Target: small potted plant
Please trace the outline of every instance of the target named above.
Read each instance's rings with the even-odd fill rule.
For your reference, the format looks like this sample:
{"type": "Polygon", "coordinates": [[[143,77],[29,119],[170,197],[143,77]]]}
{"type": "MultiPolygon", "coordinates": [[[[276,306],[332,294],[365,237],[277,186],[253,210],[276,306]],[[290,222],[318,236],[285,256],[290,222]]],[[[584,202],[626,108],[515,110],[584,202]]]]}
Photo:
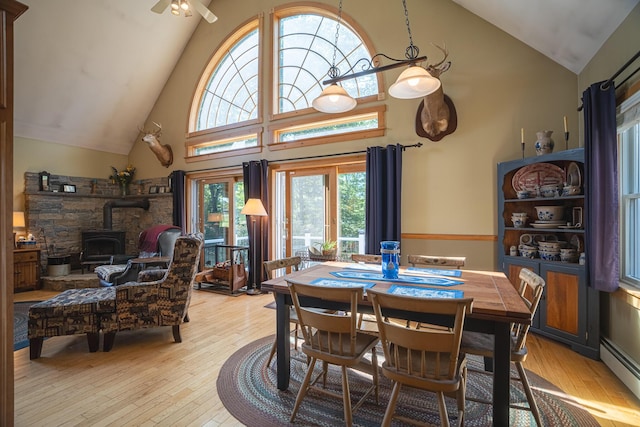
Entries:
{"type": "Polygon", "coordinates": [[[310,259],[323,260],[335,260],[337,251],[337,242],[330,240],[328,241],[314,243],[313,247],[309,247],[310,259]]]}

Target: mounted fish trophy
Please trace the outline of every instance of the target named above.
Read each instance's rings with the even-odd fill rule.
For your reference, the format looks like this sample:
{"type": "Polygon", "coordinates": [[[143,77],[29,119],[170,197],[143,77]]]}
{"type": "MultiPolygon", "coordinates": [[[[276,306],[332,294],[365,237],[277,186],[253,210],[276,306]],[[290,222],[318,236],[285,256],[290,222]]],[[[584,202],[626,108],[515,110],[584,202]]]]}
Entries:
{"type": "Polygon", "coordinates": [[[162,128],[160,124],[153,122],[153,123],[158,129],[154,132],[150,131],[146,131],[139,127],[140,132],[143,133],[142,141],[146,142],[153,153],[154,153],[163,166],[168,167],[173,163],[173,156],[171,146],[167,144],[162,145],[159,140],[162,128]]]}
{"type": "MultiPolygon", "coordinates": [[[[443,91],[442,84],[436,91],[424,97],[418,108],[416,116],[416,132],[419,136],[428,138],[432,141],[439,141],[445,136],[454,132],[457,127],[457,115],[455,107],[452,101],[443,91]]],[[[427,66],[426,69],[433,77],[440,79],[440,75],[447,71],[451,65],[450,61],[444,62],[448,56],[448,49],[432,44],[443,52],[444,57],[439,63],[427,66]]]]}

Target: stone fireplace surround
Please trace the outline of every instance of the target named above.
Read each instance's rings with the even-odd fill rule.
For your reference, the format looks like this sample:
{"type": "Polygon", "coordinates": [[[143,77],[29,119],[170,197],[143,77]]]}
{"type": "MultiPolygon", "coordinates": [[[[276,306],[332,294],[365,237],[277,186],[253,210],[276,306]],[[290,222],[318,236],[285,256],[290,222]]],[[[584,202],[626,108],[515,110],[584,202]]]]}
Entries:
{"type": "Polygon", "coordinates": [[[75,185],[76,193],[40,191],[39,174],[28,172],[25,175],[25,213],[26,231],[33,234],[41,251],[42,270],[46,271],[47,259],[48,255],[71,255],[72,268],[79,268],[79,255],[82,249],[82,232],[89,230],[100,230],[105,228],[104,219],[104,208],[107,203],[114,206],[111,211],[112,230],[125,231],[125,254],[137,254],[138,235],[141,231],[157,224],[171,224],[173,220],[173,212],[172,193],[148,194],[149,186],[167,186],[167,177],[135,181],[131,186],[131,195],[121,198],[119,186],[106,179],[102,179],[51,175],[51,181],[56,189],[61,184],[75,185]],[[149,199],[149,209],[135,208],[119,208],[117,201],[133,202],[142,199],[149,199]]]}

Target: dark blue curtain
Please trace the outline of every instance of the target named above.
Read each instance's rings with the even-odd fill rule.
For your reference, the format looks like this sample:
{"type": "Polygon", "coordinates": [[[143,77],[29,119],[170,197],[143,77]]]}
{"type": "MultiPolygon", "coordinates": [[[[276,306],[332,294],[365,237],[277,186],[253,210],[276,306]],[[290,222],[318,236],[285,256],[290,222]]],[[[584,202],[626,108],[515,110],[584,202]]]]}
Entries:
{"type": "MultiPolygon", "coordinates": [[[[256,232],[253,236],[252,218],[247,215],[247,223],[249,239],[249,259],[256,262],[256,266],[250,266],[249,273],[249,284],[256,284],[256,288],[259,289],[263,280],[263,272],[262,263],[268,259],[269,238],[268,217],[257,217],[256,222],[256,232]]],[[[243,162],[243,174],[245,202],[250,198],[257,198],[261,200],[268,214],[269,212],[268,175],[268,160],[261,160],[259,161],[243,162]]]]}
{"type": "Polygon", "coordinates": [[[173,225],[180,227],[184,234],[186,231],[186,217],[185,208],[186,204],[185,199],[185,171],[181,170],[176,170],[170,174],[170,186],[173,196],[173,225]]]}
{"type": "Polygon", "coordinates": [[[365,227],[365,252],[369,254],[380,254],[380,241],[389,240],[400,241],[401,233],[401,198],[402,176],[402,157],[403,145],[398,144],[385,147],[368,147],[366,157],[366,204],[365,227]]]}
{"type": "Polygon", "coordinates": [[[619,223],[617,146],[615,89],[612,84],[606,89],[601,89],[601,83],[594,83],[583,94],[585,133],[585,155],[587,207],[586,258],[588,269],[587,274],[590,285],[597,290],[612,292],[618,288],[619,276],[619,223]]]}

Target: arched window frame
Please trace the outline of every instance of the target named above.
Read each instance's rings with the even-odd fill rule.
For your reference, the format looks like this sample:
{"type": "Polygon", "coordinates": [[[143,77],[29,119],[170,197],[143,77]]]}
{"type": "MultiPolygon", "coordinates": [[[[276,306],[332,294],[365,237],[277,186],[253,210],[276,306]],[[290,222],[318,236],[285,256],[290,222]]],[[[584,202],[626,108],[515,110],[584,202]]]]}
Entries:
{"type": "MultiPolygon", "coordinates": [[[[358,106],[350,112],[338,114],[327,114],[318,112],[311,107],[284,113],[276,113],[278,98],[278,35],[280,19],[298,14],[317,14],[336,20],[339,10],[332,6],[315,3],[302,2],[284,5],[271,10],[271,37],[266,43],[270,61],[268,81],[272,83],[263,87],[264,78],[258,78],[258,103],[257,118],[204,130],[195,130],[202,97],[213,72],[230,49],[251,31],[257,28],[259,32],[258,51],[258,71],[265,70],[263,63],[265,56],[263,42],[265,33],[262,14],[252,18],[237,27],[215,50],[202,73],[192,98],[185,146],[187,163],[192,162],[244,155],[261,152],[266,144],[270,150],[277,150],[383,136],[385,132],[385,118],[386,106],[380,102],[385,99],[383,75],[379,73],[374,75],[377,81],[377,94],[357,98],[358,106]],[[309,138],[298,138],[291,142],[280,141],[280,135],[300,133],[322,126],[362,121],[364,117],[376,124],[366,129],[328,134],[309,138]],[[245,138],[254,138],[258,141],[255,147],[231,149],[204,154],[197,154],[198,149],[224,145],[245,138]],[[269,124],[267,132],[263,136],[264,104],[268,105],[269,124]],[[378,104],[365,105],[374,102],[378,104]],[[266,103],[265,96],[269,99],[266,103]]],[[[369,52],[374,52],[373,44],[362,28],[349,16],[343,10],[342,15],[341,27],[347,27],[358,36],[369,52]]]]}
{"type": "Polygon", "coordinates": [[[228,157],[262,152],[262,126],[260,125],[263,121],[262,102],[262,78],[258,78],[258,93],[257,118],[202,130],[196,130],[199,109],[208,83],[213,73],[230,49],[234,47],[236,43],[252,31],[258,29],[258,74],[262,69],[263,53],[262,42],[264,35],[263,15],[259,15],[251,18],[234,29],[215,50],[202,73],[193,95],[189,116],[187,135],[185,145],[187,162],[207,160],[215,158],[228,157]],[[253,137],[257,139],[257,146],[248,148],[235,149],[201,155],[195,154],[198,148],[221,144],[247,137],[253,137]]]}
{"type": "MultiPolygon", "coordinates": [[[[337,21],[338,9],[329,5],[321,5],[317,3],[309,3],[306,2],[283,5],[275,8],[271,15],[271,22],[273,38],[270,44],[272,49],[271,60],[272,85],[270,87],[270,114],[271,120],[285,119],[289,117],[305,114],[317,113],[317,111],[311,107],[306,109],[283,113],[278,113],[278,82],[279,69],[278,58],[279,54],[278,50],[279,28],[280,28],[279,21],[284,18],[300,14],[317,14],[337,21]]],[[[348,15],[343,10],[341,17],[341,28],[345,27],[357,35],[361,39],[363,44],[369,52],[374,52],[373,44],[364,30],[348,15]]],[[[375,75],[377,80],[378,94],[357,98],[358,105],[380,100],[385,95],[383,90],[384,84],[383,75],[379,73],[375,75]]]]}

